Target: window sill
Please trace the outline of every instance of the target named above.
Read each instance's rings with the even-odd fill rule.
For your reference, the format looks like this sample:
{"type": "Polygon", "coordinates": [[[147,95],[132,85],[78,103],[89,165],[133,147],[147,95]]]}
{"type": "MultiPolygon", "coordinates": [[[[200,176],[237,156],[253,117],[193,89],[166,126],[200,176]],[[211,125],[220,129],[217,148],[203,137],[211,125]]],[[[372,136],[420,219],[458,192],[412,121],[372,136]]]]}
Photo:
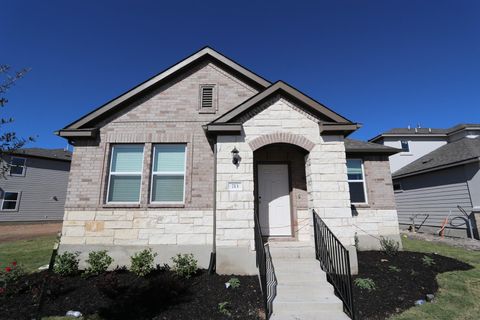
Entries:
{"type": "Polygon", "coordinates": [[[366,209],[372,207],[367,203],[352,203],[352,206],[357,209],[366,209]]]}
{"type": "Polygon", "coordinates": [[[151,208],[185,208],[185,204],[183,203],[177,203],[179,204],[171,203],[151,203],[146,207],[151,208]]]}
{"type": "Polygon", "coordinates": [[[106,203],[108,204],[103,204],[102,208],[140,208],[141,206],[141,204],[125,203],[106,203]]]}
{"type": "Polygon", "coordinates": [[[199,113],[202,114],[215,114],[216,112],[216,110],[211,110],[213,111],[207,110],[199,110],[199,113]]]}
{"type": "Polygon", "coordinates": [[[413,156],[413,153],[409,152],[402,152],[398,154],[401,156],[413,156]]]}

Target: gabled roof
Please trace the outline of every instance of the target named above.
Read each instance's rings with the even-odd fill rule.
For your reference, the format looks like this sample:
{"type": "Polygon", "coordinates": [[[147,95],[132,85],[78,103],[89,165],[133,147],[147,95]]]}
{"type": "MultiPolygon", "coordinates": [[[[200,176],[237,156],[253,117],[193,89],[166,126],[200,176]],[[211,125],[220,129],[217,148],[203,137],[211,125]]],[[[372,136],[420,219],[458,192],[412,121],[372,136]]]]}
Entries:
{"type": "Polygon", "coordinates": [[[393,173],[393,178],[399,178],[431,171],[439,170],[475,161],[480,161],[480,138],[469,138],[465,137],[457,141],[446,144],[414,161],[393,173]]]}
{"type": "Polygon", "coordinates": [[[377,154],[392,155],[400,152],[403,150],[399,149],[390,147],[375,143],[367,142],[359,140],[346,138],[344,142],[345,144],[345,148],[347,153],[362,153],[377,154]]]}
{"type": "Polygon", "coordinates": [[[35,148],[23,148],[15,151],[10,154],[17,156],[30,156],[34,157],[50,159],[66,161],[71,161],[72,152],[62,149],[55,149],[35,148]]]}
{"type": "Polygon", "coordinates": [[[480,124],[469,124],[464,123],[456,125],[450,128],[393,128],[376,136],[368,140],[371,142],[376,142],[380,140],[384,137],[409,137],[414,136],[435,137],[446,137],[459,131],[464,130],[469,130],[473,129],[476,130],[480,130],[480,124]]]}
{"type": "Polygon", "coordinates": [[[267,88],[219,117],[210,123],[207,127],[210,128],[221,126],[237,124],[239,117],[276,95],[281,95],[303,107],[306,111],[318,117],[321,123],[321,127],[323,131],[330,131],[343,132],[347,135],[359,128],[359,124],[355,123],[333,111],[324,105],[320,103],[282,81],[278,81],[267,88]]]}
{"type": "MultiPolygon", "coordinates": [[[[119,110],[123,106],[127,104],[136,97],[155,87],[165,83],[181,73],[201,63],[206,60],[210,60],[219,64],[257,89],[262,90],[270,85],[270,82],[211,48],[206,47],[151,78],[110,101],[58,131],[57,134],[61,136],[77,136],[75,131],[81,129],[87,130],[94,128],[94,123],[108,115],[119,110]]],[[[83,136],[88,136],[83,132],[83,136]]]]}

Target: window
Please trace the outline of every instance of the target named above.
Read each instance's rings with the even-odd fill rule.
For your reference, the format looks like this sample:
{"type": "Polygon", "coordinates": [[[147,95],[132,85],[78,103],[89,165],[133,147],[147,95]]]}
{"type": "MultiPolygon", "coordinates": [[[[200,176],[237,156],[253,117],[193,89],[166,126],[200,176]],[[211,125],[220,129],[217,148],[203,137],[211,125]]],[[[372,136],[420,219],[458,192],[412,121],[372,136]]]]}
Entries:
{"type": "Polygon", "coordinates": [[[10,192],[6,191],[3,196],[2,205],[2,211],[17,211],[20,198],[20,193],[18,192],[10,192]]]}
{"type": "Polygon", "coordinates": [[[201,112],[214,113],[216,112],[215,97],[215,85],[202,85],[200,88],[200,110],[201,112]]]}
{"type": "Polygon", "coordinates": [[[143,164],[143,145],[113,145],[112,150],[109,176],[108,191],[108,197],[107,202],[138,203],[140,198],[141,183],[143,164]]]}
{"type": "Polygon", "coordinates": [[[402,187],[401,183],[395,183],[394,182],[393,187],[394,192],[401,192],[403,191],[403,187],[402,187]]]}
{"type": "Polygon", "coordinates": [[[159,144],[154,146],[151,191],[151,203],[183,203],[184,201],[185,178],[186,156],[186,144],[159,144]]]}
{"type": "Polygon", "coordinates": [[[366,191],[365,183],[363,167],[363,163],[361,159],[347,159],[347,173],[350,192],[351,203],[367,203],[367,199],[365,189],[366,191]]]}
{"type": "Polygon", "coordinates": [[[10,165],[10,175],[15,176],[23,176],[25,175],[26,167],[26,159],[24,158],[12,157],[10,165]]]}
{"type": "Polygon", "coordinates": [[[401,148],[403,152],[407,152],[411,151],[409,149],[409,145],[408,141],[404,140],[402,140],[401,143],[401,148]]]}

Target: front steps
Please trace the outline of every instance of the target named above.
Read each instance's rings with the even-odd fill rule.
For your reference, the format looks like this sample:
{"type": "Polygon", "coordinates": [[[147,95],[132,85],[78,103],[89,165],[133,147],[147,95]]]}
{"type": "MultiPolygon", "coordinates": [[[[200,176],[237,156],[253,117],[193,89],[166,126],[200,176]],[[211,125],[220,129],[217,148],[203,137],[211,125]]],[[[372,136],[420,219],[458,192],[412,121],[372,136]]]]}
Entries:
{"type": "Polygon", "coordinates": [[[307,243],[295,242],[281,242],[269,241],[270,251],[277,281],[277,294],[273,302],[273,313],[270,319],[275,320],[319,320],[323,319],[328,320],[346,320],[350,319],[343,311],[343,305],[341,300],[335,296],[333,286],[327,281],[325,272],[321,270],[319,263],[315,258],[314,248],[307,243]]]}

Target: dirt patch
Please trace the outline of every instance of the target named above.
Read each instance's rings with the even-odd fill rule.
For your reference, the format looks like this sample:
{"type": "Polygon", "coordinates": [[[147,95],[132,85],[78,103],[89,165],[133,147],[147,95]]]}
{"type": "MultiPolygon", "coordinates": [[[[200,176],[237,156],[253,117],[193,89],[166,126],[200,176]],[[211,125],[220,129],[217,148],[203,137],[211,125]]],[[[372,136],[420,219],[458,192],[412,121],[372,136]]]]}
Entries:
{"type": "Polygon", "coordinates": [[[10,241],[30,239],[40,236],[55,235],[61,231],[62,226],[62,222],[57,222],[53,223],[47,223],[27,224],[23,223],[15,224],[0,224],[0,243],[10,241]]]}
{"type": "Polygon", "coordinates": [[[359,273],[354,279],[363,278],[371,278],[374,282],[377,289],[370,291],[361,288],[354,284],[354,293],[355,303],[360,319],[385,319],[394,314],[399,313],[414,306],[416,300],[425,299],[426,294],[435,294],[439,288],[435,278],[437,274],[450,271],[472,269],[473,267],[460,261],[439,255],[414,252],[398,252],[397,256],[391,257],[382,252],[376,251],[367,251],[358,253],[359,273]]]}
{"type": "Polygon", "coordinates": [[[43,272],[26,276],[12,286],[7,295],[0,299],[0,319],[31,319],[36,316],[39,299],[39,289],[44,279],[46,282],[41,312],[41,316],[53,316],[64,315],[69,310],[79,310],[85,315],[99,314],[103,319],[155,319],[159,320],[176,319],[262,319],[263,311],[261,294],[257,276],[235,276],[240,280],[241,286],[235,289],[225,289],[225,283],[233,276],[209,275],[203,270],[190,279],[180,279],[169,270],[158,270],[146,277],[138,277],[125,270],[116,270],[99,276],[87,278],[81,276],[63,277],[47,272],[43,272]],[[218,303],[228,302],[227,309],[232,315],[227,316],[219,312],[218,303]]]}

